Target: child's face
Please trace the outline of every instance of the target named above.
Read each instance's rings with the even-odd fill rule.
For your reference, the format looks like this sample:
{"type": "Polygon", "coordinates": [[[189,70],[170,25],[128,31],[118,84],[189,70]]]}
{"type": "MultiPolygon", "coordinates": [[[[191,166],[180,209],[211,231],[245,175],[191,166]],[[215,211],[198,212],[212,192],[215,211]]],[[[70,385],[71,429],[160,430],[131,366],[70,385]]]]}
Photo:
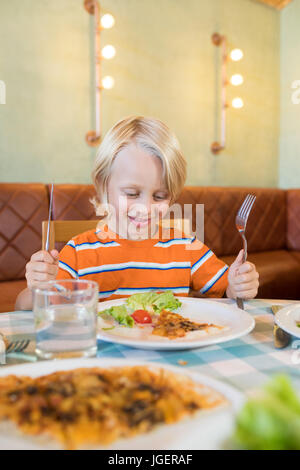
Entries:
{"type": "Polygon", "coordinates": [[[108,202],[115,208],[116,220],[114,228],[118,233],[124,237],[134,239],[143,239],[153,236],[157,229],[156,223],[160,214],[163,218],[167,211],[170,203],[170,196],[167,190],[165,183],[162,178],[163,168],[161,160],[157,157],[149,153],[141,147],[133,143],[122,149],[116,157],[112,165],[111,172],[108,182],[108,202]]]}

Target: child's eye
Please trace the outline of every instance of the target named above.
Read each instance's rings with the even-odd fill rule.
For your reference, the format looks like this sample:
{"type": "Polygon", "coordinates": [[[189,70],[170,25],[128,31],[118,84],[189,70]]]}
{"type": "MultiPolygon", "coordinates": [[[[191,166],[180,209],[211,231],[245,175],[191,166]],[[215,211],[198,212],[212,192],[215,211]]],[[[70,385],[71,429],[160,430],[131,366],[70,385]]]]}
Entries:
{"type": "Polygon", "coordinates": [[[128,192],[125,193],[127,197],[138,197],[139,194],[137,193],[126,193],[128,192]]]}
{"type": "Polygon", "coordinates": [[[167,196],[165,195],[155,195],[154,198],[158,200],[166,200],[167,198],[167,196]]]}

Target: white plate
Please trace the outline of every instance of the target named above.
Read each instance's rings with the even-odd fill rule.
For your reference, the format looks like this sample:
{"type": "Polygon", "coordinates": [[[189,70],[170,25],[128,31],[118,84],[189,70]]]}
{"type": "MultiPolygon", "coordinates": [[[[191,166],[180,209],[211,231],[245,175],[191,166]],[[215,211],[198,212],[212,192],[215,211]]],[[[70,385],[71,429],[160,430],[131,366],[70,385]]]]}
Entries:
{"type": "Polygon", "coordinates": [[[281,309],[276,313],[275,320],[276,324],[281,328],[292,335],[296,337],[300,338],[300,328],[296,326],[298,321],[300,324],[300,303],[287,306],[281,309]]]}
{"type": "MultiPolygon", "coordinates": [[[[225,326],[224,330],[222,330],[210,335],[203,331],[199,331],[188,333],[185,337],[177,339],[170,339],[149,334],[149,326],[148,328],[148,334],[138,327],[130,328],[120,326],[115,328],[114,330],[104,331],[98,328],[98,338],[105,341],[116,343],[136,348],[156,350],[180,350],[196,348],[220,343],[238,338],[251,332],[255,325],[255,321],[253,317],[241,309],[210,300],[193,298],[177,297],[182,302],[182,306],[176,311],[181,315],[193,321],[203,323],[213,323],[220,326],[225,326]]],[[[103,310],[124,303],[124,299],[118,299],[98,303],[98,309],[103,310]]]]}
{"type": "MultiPolygon", "coordinates": [[[[213,411],[200,411],[194,417],[183,420],[177,424],[163,425],[148,433],[133,438],[118,440],[108,448],[114,450],[170,449],[176,450],[217,449],[222,447],[233,431],[235,414],[239,411],[244,402],[244,396],[232,387],[216,380],[189,370],[184,370],[178,367],[139,361],[131,361],[123,359],[107,359],[95,358],[93,359],[74,359],[54,361],[43,361],[32,364],[25,364],[5,367],[0,370],[0,377],[12,374],[26,375],[36,377],[57,371],[74,369],[80,367],[101,367],[105,368],[117,366],[143,365],[158,368],[162,368],[190,377],[194,382],[206,385],[221,393],[229,401],[230,405],[221,409],[213,411]]],[[[16,432],[14,426],[8,426],[7,422],[2,422],[0,428],[0,450],[31,449],[35,450],[60,448],[58,446],[50,442],[48,438],[42,437],[35,438],[16,432]]]]}

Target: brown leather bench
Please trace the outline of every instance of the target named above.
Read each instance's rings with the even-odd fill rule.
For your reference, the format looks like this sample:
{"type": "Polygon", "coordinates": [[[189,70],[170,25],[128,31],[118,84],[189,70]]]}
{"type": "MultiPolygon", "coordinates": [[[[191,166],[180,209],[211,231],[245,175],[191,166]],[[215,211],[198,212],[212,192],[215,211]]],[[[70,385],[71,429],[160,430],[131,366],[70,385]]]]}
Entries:
{"type": "MultiPolygon", "coordinates": [[[[221,258],[230,264],[235,258],[241,246],[241,240],[235,227],[235,215],[248,191],[257,195],[257,199],[247,225],[249,260],[255,263],[260,274],[260,285],[258,297],[265,298],[300,299],[300,189],[290,190],[259,188],[213,187],[186,187],[177,201],[181,204],[193,204],[193,211],[196,204],[204,204],[205,218],[205,243],[221,258]]],[[[47,219],[49,203],[49,186],[37,183],[24,184],[16,183],[0,183],[0,312],[13,310],[17,294],[26,286],[25,267],[32,254],[41,248],[41,229],[42,221],[47,219]]],[[[61,184],[55,186],[53,210],[53,220],[79,220],[95,218],[94,210],[89,200],[94,194],[93,185],[61,184]]]]}
{"type": "Polygon", "coordinates": [[[254,262],[260,275],[260,285],[258,297],[262,298],[293,299],[300,300],[300,190],[287,190],[259,188],[213,187],[186,188],[179,200],[181,202],[192,201],[205,203],[205,243],[214,250],[217,255],[229,264],[233,262],[241,246],[241,239],[235,227],[235,215],[246,194],[250,192],[255,194],[257,198],[247,224],[248,260],[254,262]]]}

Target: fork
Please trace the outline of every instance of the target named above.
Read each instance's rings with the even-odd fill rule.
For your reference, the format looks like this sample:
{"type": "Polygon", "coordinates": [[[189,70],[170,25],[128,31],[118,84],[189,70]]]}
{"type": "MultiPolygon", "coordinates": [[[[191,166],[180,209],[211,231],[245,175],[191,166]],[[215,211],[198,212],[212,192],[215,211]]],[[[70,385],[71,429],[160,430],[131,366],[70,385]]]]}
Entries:
{"type": "MultiPolygon", "coordinates": [[[[242,238],[243,242],[243,247],[244,251],[243,256],[243,264],[247,258],[247,241],[245,235],[246,226],[248,218],[254,203],[256,199],[256,196],[248,194],[245,199],[240,208],[236,216],[235,222],[237,230],[242,238]]],[[[244,304],[242,298],[237,298],[236,300],[238,308],[244,309],[244,304]]]]}
{"type": "Polygon", "coordinates": [[[6,348],[6,353],[16,352],[20,352],[24,351],[27,347],[29,345],[30,341],[29,339],[25,340],[17,340],[9,342],[7,347],[6,348]]]}

